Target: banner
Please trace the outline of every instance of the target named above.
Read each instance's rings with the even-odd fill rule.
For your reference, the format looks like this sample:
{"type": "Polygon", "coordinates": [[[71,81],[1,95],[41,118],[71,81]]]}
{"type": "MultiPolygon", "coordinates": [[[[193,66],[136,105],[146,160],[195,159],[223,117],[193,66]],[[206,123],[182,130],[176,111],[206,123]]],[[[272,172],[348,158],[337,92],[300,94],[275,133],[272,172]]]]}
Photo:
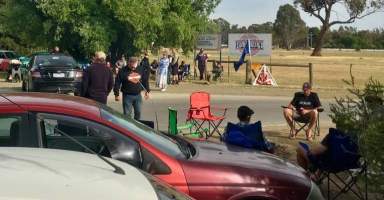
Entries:
{"type": "Polygon", "coordinates": [[[254,56],[271,56],[272,50],[272,34],[261,34],[245,33],[241,33],[239,34],[229,34],[228,39],[229,53],[234,54],[241,54],[247,42],[247,40],[250,40],[251,51],[251,55],[254,56]]]}
{"type": "Polygon", "coordinates": [[[220,49],[221,45],[221,35],[219,34],[202,34],[204,35],[199,35],[198,40],[197,38],[196,48],[201,49],[199,48],[208,49],[220,49]]]}

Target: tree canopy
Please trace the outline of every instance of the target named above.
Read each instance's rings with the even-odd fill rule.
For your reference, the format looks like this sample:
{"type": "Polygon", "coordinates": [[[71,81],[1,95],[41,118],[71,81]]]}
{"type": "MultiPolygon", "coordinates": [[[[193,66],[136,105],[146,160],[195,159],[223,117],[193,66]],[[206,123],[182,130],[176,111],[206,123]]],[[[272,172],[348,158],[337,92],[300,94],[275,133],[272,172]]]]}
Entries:
{"type": "Polygon", "coordinates": [[[207,29],[209,23],[208,16],[221,0],[97,0],[93,1],[73,0],[35,0],[31,1],[19,0],[0,0],[0,42],[5,46],[21,51],[28,49],[47,49],[57,45],[77,57],[89,56],[97,50],[107,51],[116,56],[125,53],[133,54],[143,50],[162,46],[180,48],[187,51],[192,49],[197,35],[207,29]]]}
{"type": "Polygon", "coordinates": [[[355,22],[355,20],[360,19],[373,13],[380,11],[384,6],[384,0],[294,0],[295,5],[299,6],[306,12],[317,18],[321,21],[322,25],[321,30],[314,49],[312,53],[313,56],[320,56],[322,47],[324,42],[324,38],[331,26],[338,24],[347,24],[355,22]],[[344,19],[338,19],[332,20],[332,13],[336,13],[335,8],[336,4],[343,8],[348,13],[348,17],[344,19]]]}
{"type": "Polygon", "coordinates": [[[294,42],[301,39],[306,37],[307,32],[306,28],[305,23],[301,18],[299,12],[292,6],[288,4],[279,7],[274,25],[274,29],[275,33],[279,36],[279,40],[286,49],[291,49],[294,42]]]}

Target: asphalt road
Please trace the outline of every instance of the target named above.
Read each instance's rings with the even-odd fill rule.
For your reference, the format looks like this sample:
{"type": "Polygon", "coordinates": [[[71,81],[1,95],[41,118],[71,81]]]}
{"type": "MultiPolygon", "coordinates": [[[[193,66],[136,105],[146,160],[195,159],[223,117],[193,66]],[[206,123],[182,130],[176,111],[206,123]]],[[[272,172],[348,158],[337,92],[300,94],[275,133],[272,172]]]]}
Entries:
{"type": "MultiPolygon", "coordinates": [[[[247,105],[255,111],[252,121],[261,120],[264,126],[282,126],[286,125],[285,119],[283,118],[281,105],[287,105],[291,98],[285,97],[257,96],[245,96],[223,95],[211,95],[211,101],[213,106],[228,108],[225,120],[220,127],[224,127],[228,121],[235,122],[237,121],[237,108],[242,105],[247,105]]],[[[177,109],[178,113],[178,123],[183,123],[186,119],[186,115],[189,105],[189,94],[173,94],[156,92],[152,94],[151,98],[143,102],[142,117],[143,120],[147,120],[156,121],[156,113],[158,117],[159,130],[166,130],[168,125],[168,106],[177,109]]],[[[327,100],[322,102],[325,111],[320,114],[320,122],[326,124],[330,124],[332,120],[328,117],[329,111],[329,105],[330,101],[327,100]]],[[[111,95],[108,101],[108,105],[122,113],[122,108],[121,101],[116,103],[111,95]]],[[[222,115],[222,110],[213,110],[214,114],[222,115]]]]}
{"type": "MultiPolygon", "coordinates": [[[[225,127],[228,121],[237,122],[236,112],[238,107],[242,105],[247,105],[255,111],[252,121],[261,120],[264,127],[269,126],[287,126],[282,114],[282,105],[287,105],[291,98],[291,97],[272,96],[226,95],[211,95],[211,105],[219,107],[224,107],[228,108],[226,115],[226,119],[222,122],[221,127],[225,127]]],[[[160,130],[167,130],[168,124],[168,106],[177,109],[178,113],[178,124],[186,121],[186,115],[189,105],[189,93],[172,93],[155,91],[151,93],[151,99],[143,101],[142,118],[144,120],[156,121],[156,113],[158,120],[158,125],[160,130]]],[[[322,100],[322,104],[325,110],[320,116],[321,124],[330,125],[331,121],[329,117],[329,107],[330,99],[322,100]]],[[[21,92],[19,84],[13,83],[9,84],[4,82],[5,83],[0,83],[0,92],[21,92]]],[[[112,93],[108,100],[108,105],[118,111],[122,112],[122,107],[121,102],[115,102],[112,93]]],[[[213,113],[218,115],[222,114],[222,110],[212,110],[213,113]]]]}

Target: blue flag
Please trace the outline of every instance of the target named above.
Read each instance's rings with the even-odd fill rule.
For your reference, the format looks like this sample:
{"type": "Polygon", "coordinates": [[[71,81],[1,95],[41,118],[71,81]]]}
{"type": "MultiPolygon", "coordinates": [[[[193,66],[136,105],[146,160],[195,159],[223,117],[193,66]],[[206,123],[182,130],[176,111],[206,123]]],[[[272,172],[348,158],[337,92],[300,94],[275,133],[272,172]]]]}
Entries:
{"type": "Polygon", "coordinates": [[[243,51],[239,60],[239,61],[234,63],[235,72],[236,70],[237,72],[239,68],[244,62],[244,60],[246,55],[251,53],[250,42],[250,40],[248,39],[246,44],[244,48],[243,47],[243,51]]]}

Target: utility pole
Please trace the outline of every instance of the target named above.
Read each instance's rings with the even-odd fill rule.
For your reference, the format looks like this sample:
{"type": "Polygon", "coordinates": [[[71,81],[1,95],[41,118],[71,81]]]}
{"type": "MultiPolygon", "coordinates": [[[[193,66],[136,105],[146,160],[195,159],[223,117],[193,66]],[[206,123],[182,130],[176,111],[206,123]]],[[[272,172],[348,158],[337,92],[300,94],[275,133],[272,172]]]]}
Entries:
{"type": "Polygon", "coordinates": [[[313,45],[313,33],[311,32],[309,32],[310,46],[311,49],[313,45]]]}

